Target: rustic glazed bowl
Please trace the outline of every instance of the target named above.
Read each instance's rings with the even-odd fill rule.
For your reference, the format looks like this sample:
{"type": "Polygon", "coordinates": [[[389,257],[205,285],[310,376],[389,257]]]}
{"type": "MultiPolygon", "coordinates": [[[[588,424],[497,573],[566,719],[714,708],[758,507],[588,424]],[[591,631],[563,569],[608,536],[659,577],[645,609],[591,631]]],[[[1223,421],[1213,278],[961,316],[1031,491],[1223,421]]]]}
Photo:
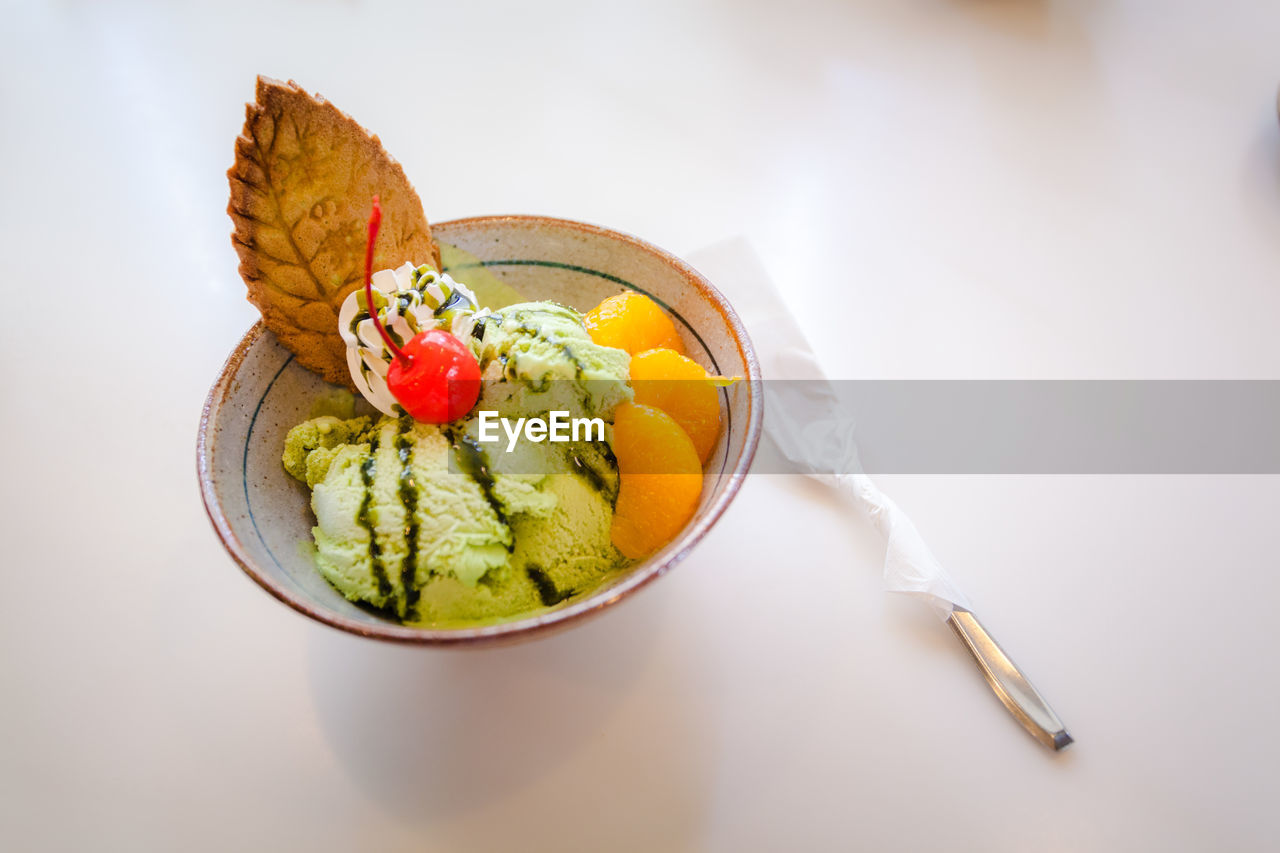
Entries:
{"type": "MultiPolygon", "coordinates": [[[[530,300],[554,300],[586,312],[608,296],[631,289],[656,299],[673,317],[690,357],[715,374],[748,378],[721,391],[723,433],[708,463],[700,504],[693,519],[672,542],[622,575],[555,608],[508,621],[473,627],[434,629],[402,625],[347,601],[320,576],[308,551],[313,523],[308,490],[284,471],[280,459],[287,430],[310,416],[314,404],[333,387],[302,367],[260,322],[236,346],[209,393],[199,428],[197,465],[205,506],[215,529],[233,559],[263,588],[298,611],[327,624],[363,636],[401,642],[439,645],[511,642],[563,628],[611,606],[668,571],[691,551],[731,503],[750,465],[761,432],[762,410],[757,359],[743,326],[723,296],[690,266],[654,246],[627,235],[582,223],[532,216],[499,216],[456,220],[432,226],[435,238],[471,253],[490,271],[530,300]]],[[[445,269],[465,282],[466,269],[445,269]]]]}

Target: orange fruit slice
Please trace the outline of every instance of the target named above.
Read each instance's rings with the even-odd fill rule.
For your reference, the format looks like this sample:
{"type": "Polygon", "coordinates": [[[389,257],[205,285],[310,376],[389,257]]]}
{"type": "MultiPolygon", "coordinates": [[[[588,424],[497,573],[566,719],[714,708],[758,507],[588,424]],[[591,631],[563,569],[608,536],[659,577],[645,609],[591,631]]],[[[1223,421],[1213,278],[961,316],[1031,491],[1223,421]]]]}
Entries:
{"type": "Polygon", "coordinates": [[[694,515],[702,487],[702,468],[692,442],[675,420],[661,410],[641,404],[624,403],[615,410],[612,445],[620,473],[620,485],[610,532],[613,543],[626,558],[637,559],[645,556],[673,539],[694,515]]]}
{"type": "Polygon", "coordinates": [[[671,319],[651,298],[635,292],[627,291],[604,300],[584,316],[584,325],[595,343],[624,350],[633,355],[649,349],[664,347],[683,353],[684,347],[671,319]]]}
{"type": "Polygon", "coordinates": [[[691,439],[701,463],[705,464],[718,438],[720,427],[720,407],[717,391],[707,371],[691,359],[671,349],[657,348],[634,355],[630,363],[630,374],[636,403],[656,407],[670,415],[691,439]]]}

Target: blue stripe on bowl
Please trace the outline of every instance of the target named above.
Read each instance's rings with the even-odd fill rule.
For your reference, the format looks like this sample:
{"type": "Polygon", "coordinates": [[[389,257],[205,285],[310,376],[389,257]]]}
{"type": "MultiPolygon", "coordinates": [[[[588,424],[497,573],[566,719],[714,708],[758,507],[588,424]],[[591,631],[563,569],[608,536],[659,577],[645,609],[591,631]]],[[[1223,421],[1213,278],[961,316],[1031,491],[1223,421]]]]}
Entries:
{"type": "Polygon", "coordinates": [[[248,487],[247,460],[251,438],[258,416],[267,396],[276,382],[290,364],[295,360],[295,356],[291,353],[278,370],[264,390],[254,410],[246,437],[242,459],[242,475],[247,511],[254,530],[264,548],[282,574],[288,578],[288,573],[281,564],[263,538],[253,511],[248,487]]]}

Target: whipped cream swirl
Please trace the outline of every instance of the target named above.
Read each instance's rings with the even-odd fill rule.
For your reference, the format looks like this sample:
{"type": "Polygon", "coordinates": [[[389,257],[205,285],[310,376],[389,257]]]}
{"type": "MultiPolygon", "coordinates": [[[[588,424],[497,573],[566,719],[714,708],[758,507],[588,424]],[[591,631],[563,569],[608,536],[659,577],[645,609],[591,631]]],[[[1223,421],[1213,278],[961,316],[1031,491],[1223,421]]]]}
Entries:
{"type": "MultiPolygon", "coordinates": [[[[419,333],[431,329],[442,329],[467,343],[477,321],[491,312],[481,309],[474,293],[464,285],[425,265],[416,268],[409,262],[396,269],[381,270],[372,276],[373,299],[379,318],[396,344],[401,347],[419,333]]],[[[386,384],[387,369],[394,356],[381,337],[365,304],[365,290],[361,288],[348,295],[342,305],[338,319],[339,331],[347,347],[346,355],[350,374],[357,389],[378,411],[394,416],[406,414],[386,384]]]]}

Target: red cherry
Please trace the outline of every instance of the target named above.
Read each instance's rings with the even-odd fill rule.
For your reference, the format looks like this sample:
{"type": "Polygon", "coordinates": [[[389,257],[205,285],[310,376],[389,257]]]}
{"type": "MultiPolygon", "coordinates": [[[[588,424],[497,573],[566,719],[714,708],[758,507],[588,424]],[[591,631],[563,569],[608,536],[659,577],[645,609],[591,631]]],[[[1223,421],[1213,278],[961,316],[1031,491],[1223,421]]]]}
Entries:
{"type": "Polygon", "coordinates": [[[388,387],[404,409],[416,420],[429,423],[446,423],[466,416],[478,399],[481,386],[481,374],[479,365],[469,349],[453,335],[438,328],[419,333],[402,348],[403,358],[394,359],[389,366],[387,376],[388,387]]]}
{"type": "Polygon", "coordinates": [[[479,394],[481,382],[479,365],[469,349],[455,336],[442,330],[432,329],[418,334],[403,347],[398,347],[383,325],[374,304],[371,282],[374,248],[381,222],[380,196],[374,195],[372,201],[365,260],[365,293],[371,319],[393,357],[386,374],[388,388],[406,412],[417,420],[430,423],[444,423],[464,417],[475,404],[479,394]]]}

